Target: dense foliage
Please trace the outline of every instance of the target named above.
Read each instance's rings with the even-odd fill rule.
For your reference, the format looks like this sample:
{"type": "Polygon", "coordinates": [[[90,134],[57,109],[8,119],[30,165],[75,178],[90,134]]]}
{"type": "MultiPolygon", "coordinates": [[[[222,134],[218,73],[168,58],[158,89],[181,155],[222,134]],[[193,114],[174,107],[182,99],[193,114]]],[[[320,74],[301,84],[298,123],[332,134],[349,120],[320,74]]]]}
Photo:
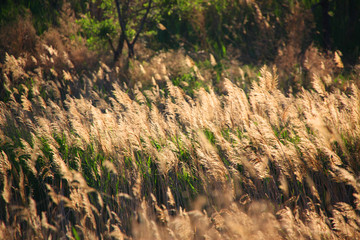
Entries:
{"type": "MultiPolygon", "coordinates": [[[[154,49],[171,48],[182,46],[192,51],[205,50],[211,51],[216,57],[225,57],[227,52],[235,50],[243,62],[273,61],[281,44],[286,43],[292,36],[292,31],[301,31],[304,35],[302,42],[303,51],[313,42],[323,48],[334,51],[340,50],[346,63],[355,64],[360,54],[358,44],[360,37],[360,2],[355,0],[330,0],[246,1],[236,1],[232,0],[218,1],[206,1],[200,0],[194,1],[156,0],[150,1],[135,0],[131,1],[118,1],[126,23],[123,29],[129,39],[133,38],[139,29],[139,24],[146,11],[146,6],[151,2],[150,11],[140,32],[146,36],[148,46],[154,49]],[[296,15],[297,21],[304,21],[304,30],[298,25],[289,26],[294,21],[292,15],[296,15]]],[[[72,0],[66,2],[68,7],[82,24],[82,36],[86,37],[90,49],[115,52],[122,32],[116,8],[115,0],[72,0]]],[[[64,10],[63,5],[64,1],[40,0],[23,0],[11,1],[1,2],[0,26],[6,25],[24,15],[30,14],[37,33],[44,33],[49,27],[59,25],[59,18],[64,10]]]]}

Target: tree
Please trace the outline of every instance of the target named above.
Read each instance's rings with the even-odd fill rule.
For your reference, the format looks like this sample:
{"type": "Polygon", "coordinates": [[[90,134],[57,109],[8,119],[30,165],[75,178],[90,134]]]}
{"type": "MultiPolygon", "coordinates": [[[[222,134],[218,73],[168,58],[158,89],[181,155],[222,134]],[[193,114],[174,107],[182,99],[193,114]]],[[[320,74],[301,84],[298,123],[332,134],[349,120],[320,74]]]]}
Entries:
{"type": "MultiPolygon", "coordinates": [[[[128,23],[129,19],[130,21],[132,20],[126,17],[129,15],[131,9],[130,6],[130,1],[126,1],[123,5],[124,6],[121,5],[119,0],[115,0],[116,10],[117,8],[118,20],[121,27],[121,34],[119,39],[119,43],[120,47],[122,47],[125,40],[128,47],[128,54],[131,59],[134,55],[134,46],[139,36],[139,35],[142,31],[150,10],[153,1],[151,0],[146,0],[144,4],[143,2],[140,6],[144,8],[145,12],[142,16],[137,28],[134,33],[134,35],[131,40],[131,32],[129,32],[127,27],[129,26],[128,23]]],[[[118,51],[122,51],[122,49],[118,48],[114,53],[114,61],[116,61],[120,53],[121,52],[116,52],[118,51]]],[[[115,49],[112,46],[113,50],[115,49]]],[[[141,8],[140,11],[142,10],[141,8]]]]}
{"type": "Polygon", "coordinates": [[[94,49],[103,48],[107,43],[113,53],[113,62],[115,63],[120,57],[122,55],[125,44],[126,44],[128,51],[128,57],[131,58],[135,56],[134,47],[139,37],[144,31],[146,23],[150,21],[155,22],[159,20],[159,16],[157,13],[156,9],[158,9],[157,4],[162,1],[150,0],[97,0],[92,2],[93,6],[93,11],[87,14],[80,20],[89,45],[94,49]],[[96,15],[94,12],[94,8],[96,11],[96,15]]]}

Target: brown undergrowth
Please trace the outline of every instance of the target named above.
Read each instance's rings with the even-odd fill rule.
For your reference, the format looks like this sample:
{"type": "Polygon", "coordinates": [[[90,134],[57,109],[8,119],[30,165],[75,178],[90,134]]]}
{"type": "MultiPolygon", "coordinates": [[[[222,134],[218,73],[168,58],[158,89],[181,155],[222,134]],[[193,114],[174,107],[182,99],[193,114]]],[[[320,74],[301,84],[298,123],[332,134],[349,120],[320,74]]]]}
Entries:
{"type": "MultiPolygon", "coordinates": [[[[335,87],[329,92],[323,79],[330,81],[331,75],[324,76],[312,69],[312,90],[303,89],[295,95],[284,95],[278,88],[277,69],[264,66],[259,72],[240,66],[233,66],[220,74],[215,72],[219,64],[210,56],[208,63],[198,64],[181,52],[158,54],[147,63],[132,61],[127,75],[133,81],[129,87],[117,78],[123,75],[118,67],[112,70],[101,62],[97,71],[86,74],[36,67],[31,71],[24,70],[27,59],[7,55],[1,75],[0,130],[0,239],[42,239],[46,238],[95,239],[360,239],[360,197],[359,193],[360,147],[360,93],[355,84],[349,84],[345,92],[335,87]]],[[[42,61],[50,61],[59,52],[46,45],[48,53],[42,61]]]]}

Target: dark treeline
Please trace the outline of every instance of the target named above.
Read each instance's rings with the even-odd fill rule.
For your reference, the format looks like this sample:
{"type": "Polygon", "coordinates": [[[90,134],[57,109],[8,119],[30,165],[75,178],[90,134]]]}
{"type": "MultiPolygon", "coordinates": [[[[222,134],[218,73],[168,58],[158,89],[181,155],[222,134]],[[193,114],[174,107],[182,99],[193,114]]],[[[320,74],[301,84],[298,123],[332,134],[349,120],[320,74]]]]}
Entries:
{"type": "MultiPolygon", "coordinates": [[[[293,47],[298,49],[298,60],[312,43],[324,52],[340,50],[346,68],[356,64],[360,55],[360,2],[355,0],[297,0],[279,1],[275,0],[251,1],[236,1],[232,0],[220,1],[182,1],[166,0],[144,1],[128,1],[128,6],[119,0],[121,10],[126,18],[126,23],[122,29],[116,9],[116,1],[108,0],[70,0],[66,1],[42,0],[5,0],[0,3],[0,35],[11,35],[10,31],[22,18],[34,27],[36,36],[40,36],[50,29],[58,27],[65,22],[71,20],[59,21],[66,15],[72,17],[81,27],[78,32],[67,37],[75,38],[80,37],[85,39],[89,48],[107,56],[109,50],[113,55],[113,59],[117,60],[122,53],[122,49],[136,31],[141,30],[139,34],[142,42],[150,49],[157,50],[183,47],[188,50],[193,51],[205,50],[214,54],[216,58],[220,59],[230,54],[242,62],[249,64],[260,64],[276,60],[279,51],[283,46],[293,44],[293,47]],[[149,13],[142,22],[146,7],[151,1],[151,6],[149,13]]],[[[1,54],[0,59],[4,59],[4,52],[17,55],[25,50],[32,52],[35,48],[28,36],[23,36],[21,46],[12,38],[3,38],[0,44],[1,54]]],[[[133,55],[133,48],[138,37],[133,44],[127,46],[129,56],[133,55]]],[[[22,38],[16,32],[17,39],[22,38]]]]}

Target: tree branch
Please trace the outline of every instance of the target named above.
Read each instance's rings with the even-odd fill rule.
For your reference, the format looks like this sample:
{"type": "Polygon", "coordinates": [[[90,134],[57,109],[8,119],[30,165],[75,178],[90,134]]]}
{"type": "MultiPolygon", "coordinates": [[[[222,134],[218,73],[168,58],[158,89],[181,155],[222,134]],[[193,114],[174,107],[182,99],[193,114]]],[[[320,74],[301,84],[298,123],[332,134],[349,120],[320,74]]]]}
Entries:
{"type": "Polygon", "coordinates": [[[152,0],[149,0],[148,2],[148,6],[146,10],[146,12],[143,17],[140,24],[139,28],[135,36],[135,37],[131,43],[131,45],[135,44],[135,41],[136,43],[138,36],[139,38],[139,35],[143,28],[148,14],[151,8],[152,0]]]}
{"type": "Polygon", "coordinates": [[[115,54],[115,50],[116,51],[114,47],[113,43],[110,37],[107,35],[108,41],[112,51],[113,51],[114,55],[115,54]]]}
{"type": "Polygon", "coordinates": [[[122,15],[120,5],[119,0],[115,0],[115,3],[117,10],[119,23],[121,27],[122,34],[124,34],[123,36],[128,46],[130,45],[130,42],[126,34],[126,22],[122,15]]]}

